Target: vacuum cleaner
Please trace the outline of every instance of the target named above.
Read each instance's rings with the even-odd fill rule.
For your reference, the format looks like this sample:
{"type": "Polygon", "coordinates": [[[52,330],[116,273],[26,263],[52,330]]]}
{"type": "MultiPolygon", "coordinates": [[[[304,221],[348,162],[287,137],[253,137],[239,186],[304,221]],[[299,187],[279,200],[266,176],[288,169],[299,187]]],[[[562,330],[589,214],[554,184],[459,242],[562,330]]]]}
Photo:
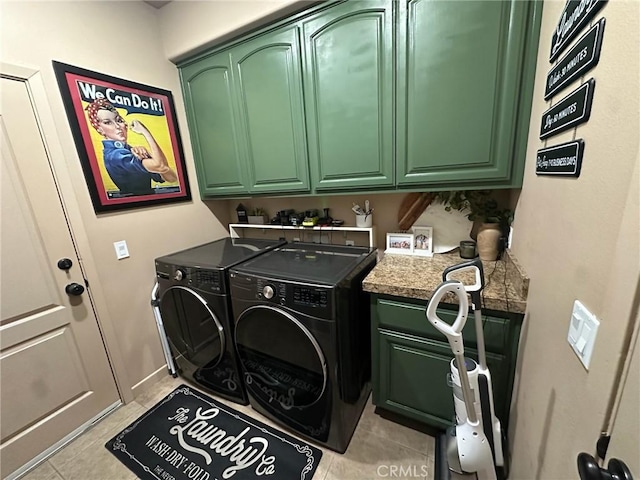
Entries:
{"type": "Polygon", "coordinates": [[[507,456],[504,449],[506,444],[500,422],[495,415],[491,377],[486,360],[481,308],[481,292],[484,287],[484,275],[481,259],[477,259],[446,268],[443,273],[443,282],[436,289],[427,307],[426,314],[428,321],[440,332],[446,336],[455,357],[451,362],[451,375],[456,418],[456,425],[436,438],[435,479],[449,479],[458,475],[464,478],[474,477],[480,480],[506,479],[508,475],[507,456]],[[474,314],[477,342],[478,362],[464,356],[464,347],[462,331],[466,323],[469,308],[468,295],[470,295],[474,314]],[[454,294],[458,300],[458,313],[452,325],[444,321],[437,315],[437,307],[446,294],[454,294]],[[466,284],[451,278],[463,272],[473,272],[475,280],[473,284],[466,284]]]}

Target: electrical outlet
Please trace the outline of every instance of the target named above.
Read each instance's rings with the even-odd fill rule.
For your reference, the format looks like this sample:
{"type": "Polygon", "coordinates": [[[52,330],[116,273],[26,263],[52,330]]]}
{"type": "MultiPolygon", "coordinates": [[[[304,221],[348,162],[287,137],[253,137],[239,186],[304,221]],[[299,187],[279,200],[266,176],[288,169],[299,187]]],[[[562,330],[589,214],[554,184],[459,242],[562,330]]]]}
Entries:
{"type": "Polygon", "coordinates": [[[352,240],[346,240],[346,243],[345,241],[346,246],[354,246],[355,244],[356,243],[352,240]]]}

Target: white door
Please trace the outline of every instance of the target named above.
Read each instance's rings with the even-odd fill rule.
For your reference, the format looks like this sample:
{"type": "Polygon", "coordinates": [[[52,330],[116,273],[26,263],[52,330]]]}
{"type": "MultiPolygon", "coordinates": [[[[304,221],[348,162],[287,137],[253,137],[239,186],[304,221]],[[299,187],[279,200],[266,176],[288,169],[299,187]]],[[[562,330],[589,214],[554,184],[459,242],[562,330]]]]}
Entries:
{"type": "Polygon", "coordinates": [[[79,287],[73,294],[86,287],[43,138],[31,100],[27,82],[2,77],[0,81],[1,214],[0,339],[0,427],[1,433],[0,456],[0,476],[4,478],[100,414],[119,404],[119,396],[95,315],[86,290],[80,295],[67,294],[65,287],[76,282],[79,287]],[[58,261],[67,258],[73,263],[67,271],[57,267],[58,261]]]}

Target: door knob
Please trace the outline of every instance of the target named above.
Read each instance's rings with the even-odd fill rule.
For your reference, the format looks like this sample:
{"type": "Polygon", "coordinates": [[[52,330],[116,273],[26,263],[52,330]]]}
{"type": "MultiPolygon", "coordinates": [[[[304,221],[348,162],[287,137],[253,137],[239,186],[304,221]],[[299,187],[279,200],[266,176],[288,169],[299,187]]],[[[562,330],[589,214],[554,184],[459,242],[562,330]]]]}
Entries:
{"type": "Polygon", "coordinates": [[[593,456],[583,452],[579,454],[577,461],[580,480],[633,480],[633,475],[625,463],[618,459],[612,457],[608,462],[607,469],[601,468],[593,456]]]}
{"type": "Polygon", "coordinates": [[[79,284],[74,282],[69,284],[65,287],[65,291],[68,295],[75,296],[81,296],[85,289],[85,287],[79,284]]]}
{"type": "Polygon", "coordinates": [[[58,268],[62,270],[68,270],[72,267],[73,263],[71,259],[67,258],[61,258],[57,263],[58,268]]]}

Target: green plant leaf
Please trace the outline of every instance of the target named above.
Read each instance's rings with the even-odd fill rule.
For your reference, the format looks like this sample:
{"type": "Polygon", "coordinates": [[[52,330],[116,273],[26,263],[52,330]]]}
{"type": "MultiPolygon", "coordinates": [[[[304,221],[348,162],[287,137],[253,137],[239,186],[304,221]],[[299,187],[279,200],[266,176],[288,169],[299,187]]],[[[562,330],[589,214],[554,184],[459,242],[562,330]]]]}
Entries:
{"type": "Polygon", "coordinates": [[[445,205],[445,210],[450,211],[453,209],[460,211],[468,210],[467,218],[472,221],[478,221],[486,223],[499,223],[505,226],[511,225],[514,215],[513,211],[499,206],[497,201],[492,196],[493,191],[487,190],[470,190],[466,191],[444,191],[436,193],[436,201],[445,205]]]}

